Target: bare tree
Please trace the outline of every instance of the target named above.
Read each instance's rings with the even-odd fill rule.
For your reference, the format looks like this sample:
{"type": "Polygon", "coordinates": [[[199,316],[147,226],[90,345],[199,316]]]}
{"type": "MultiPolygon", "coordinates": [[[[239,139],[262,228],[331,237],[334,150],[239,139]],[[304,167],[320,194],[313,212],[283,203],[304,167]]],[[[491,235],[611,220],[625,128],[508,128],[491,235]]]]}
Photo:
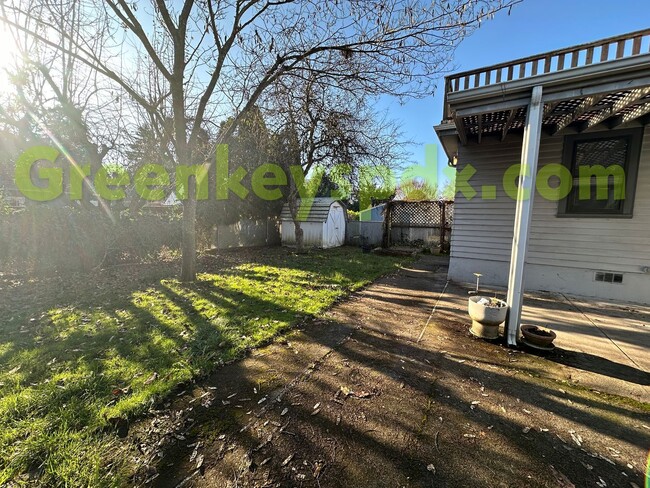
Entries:
{"type": "MultiPolygon", "coordinates": [[[[61,55],[72,56],[125,91],[151,117],[163,122],[169,115],[174,124],[164,135],[173,145],[177,165],[191,165],[194,161],[194,149],[206,121],[217,119],[235,107],[236,115],[230,130],[234,132],[240,119],[270,86],[283,77],[305,70],[332,84],[376,94],[391,94],[401,96],[430,94],[434,87],[435,75],[446,69],[456,44],[483,20],[519,0],[451,0],[447,2],[430,2],[422,0],[341,0],[324,2],[320,0],[202,0],[131,2],[124,0],[64,0],[71,7],[77,3],[88,22],[75,32],[64,30],[56,19],[60,13],[50,8],[52,1],[45,2],[46,8],[33,11],[25,9],[22,0],[8,0],[2,17],[9,25],[29,34],[36,42],[58,49],[61,55]],[[98,36],[92,25],[102,26],[100,49],[90,41],[98,36]],[[160,89],[152,95],[150,79],[155,79],[160,89]],[[52,32],[64,39],[63,43],[55,41],[52,32]]],[[[184,204],[181,280],[194,280],[196,273],[196,200],[192,186],[184,204]]]]}
{"type": "MultiPolygon", "coordinates": [[[[91,172],[98,171],[109,152],[116,148],[120,125],[124,111],[124,99],[110,87],[106,79],[95,70],[80,61],[77,44],[88,19],[84,16],[83,5],[62,0],[48,2],[47,7],[41,2],[30,0],[21,4],[32,16],[27,18],[14,11],[8,11],[4,4],[0,7],[4,16],[10,16],[14,22],[24,21],[20,29],[10,24],[20,61],[15,66],[7,68],[16,103],[21,109],[14,112],[12,120],[4,120],[14,127],[25,141],[48,139],[66,154],[72,168],[81,163],[90,163],[91,172]],[[49,44],[40,42],[28,33],[39,28],[38,19],[47,12],[57,28],[48,31],[49,44]]],[[[102,57],[103,53],[102,39],[105,26],[95,24],[94,28],[98,34],[92,39],[87,40],[87,44],[102,57]]],[[[87,193],[84,201],[87,208],[95,208],[89,205],[90,197],[100,200],[99,195],[87,193]]],[[[89,179],[85,178],[85,187],[92,189],[89,179]]]]}
{"type": "MultiPolygon", "coordinates": [[[[364,175],[379,174],[395,170],[406,160],[409,141],[405,141],[397,123],[372,108],[377,98],[353,86],[354,81],[346,84],[345,88],[329,83],[328,75],[320,76],[306,62],[306,69],[298,71],[276,82],[265,99],[271,119],[279,126],[279,132],[292,134],[291,141],[295,155],[290,158],[292,164],[300,163],[304,177],[310,174],[318,189],[320,179],[324,177],[340,189],[341,183],[351,193],[360,189],[364,175]]],[[[300,208],[298,204],[299,190],[294,183],[288,194],[288,203],[293,219],[297,248],[303,248],[300,208]]],[[[329,56],[339,56],[331,52],[329,56]]]]}

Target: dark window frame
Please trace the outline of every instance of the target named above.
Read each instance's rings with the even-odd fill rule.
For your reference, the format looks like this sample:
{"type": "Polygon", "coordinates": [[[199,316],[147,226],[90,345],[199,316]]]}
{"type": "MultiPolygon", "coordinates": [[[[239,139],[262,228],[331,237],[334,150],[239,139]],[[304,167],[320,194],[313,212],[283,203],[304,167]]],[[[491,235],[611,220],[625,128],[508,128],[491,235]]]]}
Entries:
{"type": "Polygon", "coordinates": [[[572,184],[572,189],[568,196],[559,201],[557,217],[584,218],[632,218],[640,157],[644,131],[644,127],[614,130],[584,134],[567,135],[564,139],[562,163],[573,175],[574,171],[576,144],[584,142],[613,139],[628,139],[628,148],[625,166],[625,197],[621,210],[617,212],[582,212],[573,210],[570,206],[570,201],[574,192],[578,191],[578,186],[572,184]]]}

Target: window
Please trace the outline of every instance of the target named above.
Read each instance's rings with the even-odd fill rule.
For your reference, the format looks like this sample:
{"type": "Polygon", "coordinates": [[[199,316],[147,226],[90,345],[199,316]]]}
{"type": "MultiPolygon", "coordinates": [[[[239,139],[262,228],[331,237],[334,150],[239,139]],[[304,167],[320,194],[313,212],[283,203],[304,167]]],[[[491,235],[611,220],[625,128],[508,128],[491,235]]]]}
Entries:
{"type": "Polygon", "coordinates": [[[572,187],[567,197],[560,202],[558,215],[576,217],[632,217],[633,205],[643,128],[639,128],[565,137],[563,163],[569,170],[573,178],[572,187]]]}

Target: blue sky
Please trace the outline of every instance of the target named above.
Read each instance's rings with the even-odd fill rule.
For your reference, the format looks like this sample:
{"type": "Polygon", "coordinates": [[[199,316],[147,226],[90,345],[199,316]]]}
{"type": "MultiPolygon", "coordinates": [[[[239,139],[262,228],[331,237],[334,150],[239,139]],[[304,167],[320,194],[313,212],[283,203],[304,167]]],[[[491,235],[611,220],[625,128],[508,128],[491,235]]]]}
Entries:
{"type": "MultiPolygon", "coordinates": [[[[485,23],[458,46],[454,57],[454,71],[463,71],[604,38],[650,27],[649,0],[525,0],[520,4],[516,5],[509,16],[506,12],[485,23]]],[[[414,161],[424,164],[424,144],[439,143],[433,128],[442,119],[443,92],[441,87],[434,96],[408,102],[402,106],[394,99],[382,99],[378,109],[388,109],[391,117],[401,122],[405,137],[419,143],[412,148],[414,161]]],[[[442,148],[439,146],[440,164],[447,163],[442,148]]],[[[442,78],[437,86],[443,87],[442,78]]]]}

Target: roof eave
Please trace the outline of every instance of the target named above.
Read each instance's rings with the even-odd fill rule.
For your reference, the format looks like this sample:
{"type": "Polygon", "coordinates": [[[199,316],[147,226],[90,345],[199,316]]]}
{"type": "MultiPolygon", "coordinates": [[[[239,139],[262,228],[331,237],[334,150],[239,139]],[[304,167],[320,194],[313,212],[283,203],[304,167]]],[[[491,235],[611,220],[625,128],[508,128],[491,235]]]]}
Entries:
{"type": "Polygon", "coordinates": [[[438,137],[449,160],[452,160],[457,153],[458,149],[458,132],[454,123],[446,122],[444,121],[440,124],[433,127],[438,137]]]}

